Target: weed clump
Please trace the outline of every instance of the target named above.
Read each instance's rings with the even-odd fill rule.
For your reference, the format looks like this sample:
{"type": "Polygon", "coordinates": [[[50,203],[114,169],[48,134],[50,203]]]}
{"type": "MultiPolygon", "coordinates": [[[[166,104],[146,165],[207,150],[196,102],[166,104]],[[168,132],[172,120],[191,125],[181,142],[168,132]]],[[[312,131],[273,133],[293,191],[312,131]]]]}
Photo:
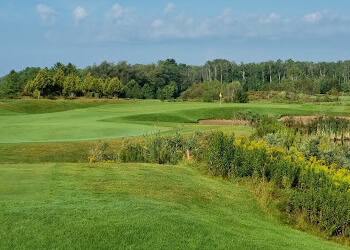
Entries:
{"type": "Polygon", "coordinates": [[[88,159],[89,163],[100,162],[107,163],[111,163],[116,161],[116,155],[112,152],[108,145],[108,143],[103,141],[99,141],[94,148],[91,149],[89,154],[88,159]]]}

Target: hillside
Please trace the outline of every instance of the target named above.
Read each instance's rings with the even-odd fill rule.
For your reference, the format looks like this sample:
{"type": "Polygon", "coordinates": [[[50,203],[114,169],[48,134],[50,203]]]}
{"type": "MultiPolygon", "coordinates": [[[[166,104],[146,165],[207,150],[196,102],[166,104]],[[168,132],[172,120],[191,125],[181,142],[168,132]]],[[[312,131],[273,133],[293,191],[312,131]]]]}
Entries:
{"type": "Polygon", "coordinates": [[[231,119],[234,112],[252,112],[279,117],[283,115],[310,115],[319,114],[350,115],[347,105],[282,104],[270,103],[226,104],[191,102],[171,102],[128,100],[98,100],[81,99],[77,100],[0,100],[0,128],[3,132],[0,137],[0,219],[3,225],[0,230],[0,249],[53,249],[131,248],[136,249],[245,249],[259,248],[276,249],[332,249],[338,246],[293,229],[270,217],[262,210],[256,199],[248,189],[202,174],[199,170],[183,166],[114,163],[110,164],[87,164],[89,152],[102,140],[106,141],[115,153],[122,145],[125,137],[137,137],[152,133],[177,131],[183,133],[218,129],[235,133],[237,137],[248,137],[254,130],[249,126],[233,125],[227,126],[198,124],[198,119],[231,119]]]}
{"type": "Polygon", "coordinates": [[[125,249],[129,248],[138,249],[258,249],[337,249],[336,245],[331,244],[301,232],[291,229],[268,217],[261,209],[251,193],[244,188],[235,186],[228,182],[204,176],[197,171],[186,167],[176,166],[137,164],[112,164],[108,165],[98,164],[31,164],[9,165],[1,165],[0,190],[0,219],[2,223],[0,230],[0,249],[7,249],[125,249]]]}

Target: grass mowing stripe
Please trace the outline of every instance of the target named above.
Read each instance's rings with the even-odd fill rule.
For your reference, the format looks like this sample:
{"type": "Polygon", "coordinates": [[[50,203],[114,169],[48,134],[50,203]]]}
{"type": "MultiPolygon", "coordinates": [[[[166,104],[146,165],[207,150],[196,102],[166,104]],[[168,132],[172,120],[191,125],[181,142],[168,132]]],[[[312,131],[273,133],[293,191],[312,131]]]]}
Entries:
{"type": "Polygon", "coordinates": [[[0,249],[22,248],[29,249],[106,249],[110,248],[161,249],[248,249],[258,248],[279,249],[341,249],[338,246],[286,227],[265,215],[249,191],[244,188],[235,186],[227,182],[201,175],[196,170],[180,166],[164,166],[145,164],[33,164],[21,164],[17,165],[1,165],[0,198],[0,219],[2,223],[0,230],[0,249]]]}
{"type": "Polygon", "coordinates": [[[106,99],[90,99],[80,98],[82,99],[70,100],[65,100],[61,99],[57,100],[43,99],[23,99],[19,100],[13,99],[8,100],[4,99],[0,99],[0,116],[4,114],[6,111],[13,114],[18,113],[34,114],[49,113],[58,112],[77,109],[86,108],[114,103],[122,103],[126,102],[122,100],[106,99]]]}

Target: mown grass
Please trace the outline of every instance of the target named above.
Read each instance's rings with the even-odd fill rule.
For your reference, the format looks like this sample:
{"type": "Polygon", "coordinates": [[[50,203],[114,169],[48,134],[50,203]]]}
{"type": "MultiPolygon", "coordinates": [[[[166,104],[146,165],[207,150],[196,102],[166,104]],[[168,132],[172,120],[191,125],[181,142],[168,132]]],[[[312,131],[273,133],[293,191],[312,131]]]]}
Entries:
{"type": "Polygon", "coordinates": [[[196,170],[187,167],[175,166],[138,164],[2,164],[0,170],[0,220],[2,224],[0,228],[0,249],[7,249],[339,249],[340,247],[301,232],[289,228],[266,216],[252,195],[247,189],[233,185],[228,182],[204,176],[196,170]]]}
{"type": "Polygon", "coordinates": [[[20,100],[12,99],[8,100],[4,99],[0,99],[0,115],[6,115],[7,112],[9,115],[15,113],[19,113],[36,114],[58,112],[91,107],[109,104],[118,103],[123,103],[123,100],[107,99],[87,99],[83,98],[81,99],[71,100],[57,99],[59,100],[41,99],[24,99],[20,100]]]}
{"type": "MultiPolygon", "coordinates": [[[[278,117],[284,115],[304,115],[327,114],[350,116],[350,109],[346,106],[341,106],[306,104],[285,104],[263,103],[233,104],[224,104],[220,107],[218,103],[181,102],[139,101],[124,101],[108,100],[114,104],[101,105],[104,101],[95,101],[97,106],[51,113],[57,108],[47,108],[48,113],[41,113],[47,106],[46,102],[56,102],[49,100],[29,100],[33,107],[27,108],[32,114],[16,112],[11,113],[8,109],[0,108],[6,115],[1,116],[0,123],[0,143],[46,142],[109,139],[133,136],[139,136],[163,131],[187,129],[192,130],[195,125],[197,130],[204,130],[209,128],[195,123],[200,119],[230,119],[236,111],[245,111],[273,115],[278,117]]],[[[95,102],[82,100],[74,101],[59,100],[58,103],[73,103],[63,105],[70,105],[75,107],[81,105],[90,105],[95,102]]],[[[20,106],[19,102],[28,100],[15,100],[16,106],[20,106]]]]}

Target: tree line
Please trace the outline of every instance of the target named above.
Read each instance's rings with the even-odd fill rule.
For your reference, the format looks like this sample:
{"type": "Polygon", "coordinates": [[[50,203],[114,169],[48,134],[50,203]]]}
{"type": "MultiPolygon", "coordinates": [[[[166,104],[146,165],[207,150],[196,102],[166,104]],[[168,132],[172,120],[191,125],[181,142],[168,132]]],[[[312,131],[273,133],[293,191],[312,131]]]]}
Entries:
{"type": "Polygon", "coordinates": [[[227,102],[246,101],[246,91],[286,91],[286,93],[325,94],[331,91],[342,92],[350,92],[350,61],[326,62],[304,62],[289,60],[284,61],[280,60],[255,63],[243,63],[238,64],[224,59],[216,59],[199,66],[178,63],[173,59],[159,60],[158,63],[144,64],[132,64],[122,61],[117,64],[105,61],[98,65],[97,64],[81,69],[70,63],[66,65],[59,62],[50,68],[29,67],[19,72],[13,70],[0,79],[0,97],[11,98],[27,95],[37,97],[52,97],[63,96],[69,98],[84,96],[100,98],[105,97],[115,97],[147,99],[174,99],[180,97],[184,99],[201,99],[207,101],[217,100],[222,96],[227,102]]]}

